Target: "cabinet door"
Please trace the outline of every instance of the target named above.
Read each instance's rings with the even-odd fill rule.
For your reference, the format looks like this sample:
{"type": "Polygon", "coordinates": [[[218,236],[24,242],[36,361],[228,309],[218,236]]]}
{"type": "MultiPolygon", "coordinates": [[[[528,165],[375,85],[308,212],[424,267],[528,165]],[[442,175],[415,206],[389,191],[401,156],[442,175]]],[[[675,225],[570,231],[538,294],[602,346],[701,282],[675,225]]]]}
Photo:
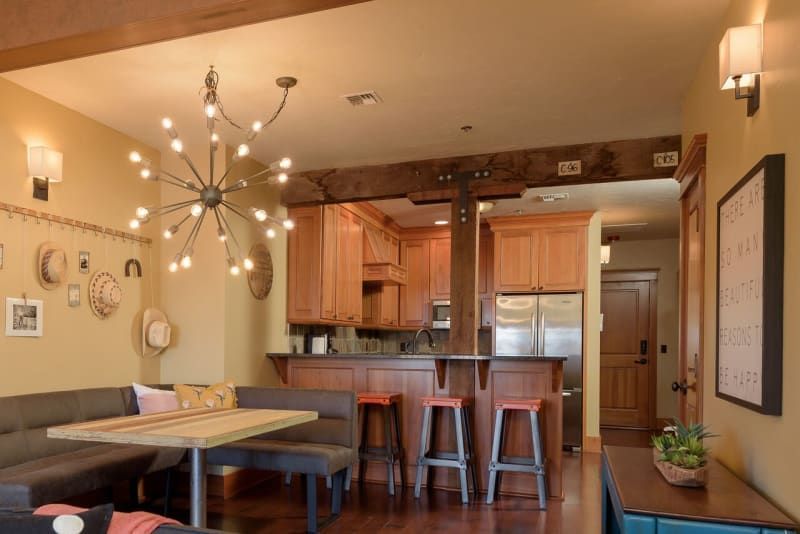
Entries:
{"type": "Polygon", "coordinates": [[[494,286],[496,291],[526,292],[538,289],[538,276],[537,265],[539,252],[538,247],[538,234],[536,230],[507,230],[496,232],[494,239],[494,286]]]}
{"type": "Polygon", "coordinates": [[[400,263],[407,268],[408,276],[407,285],[400,287],[399,303],[400,319],[400,326],[422,327],[430,324],[429,272],[430,258],[430,241],[426,239],[401,241],[400,252],[400,263]]]}
{"type": "Polygon", "coordinates": [[[493,280],[493,270],[494,266],[493,257],[494,239],[492,234],[481,234],[479,239],[478,262],[478,292],[481,298],[492,297],[494,293],[493,280]]]}
{"type": "Polygon", "coordinates": [[[337,271],[337,264],[339,247],[337,230],[339,222],[340,207],[335,205],[324,205],[322,209],[322,270],[320,296],[320,318],[334,321],[337,317],[336,299],[339,282],[337,271]]]}
{"type": "Polygon", "coordinates": [[[430,299],[435,300],[439,299],[446,300],[450,298],[451,245],[451,238],[438,238],[430,240],[430,299]]]}
{"type": "Polygon", "coordinates": [[[318,320],[320,316],[321,233],[322,229],[322,210],[319,206],[308,208],[297,208],[289,210],[288,216],[295,222],[295,227],[292,231],[288,232],[287,319],[290,323],[299,323],[318,320]]]}
{"type": "Polygon", "coordinates": [[[360,218],[349,212],[348,233],[349,244],[346,254],[348,261],[347,265],[348,275],[347,306],[347,313],[345,320],[356,323],[360,323],[362,319],[363,247],[363,223],[360,218]]]}
{"type": "Polygon", "coordinates": [[[547,228],[540,230],[539,281],[539,289],[546,290],[580,290],[584,288],[584,276],[586,265],[586,227],[564,227],[562,228],[547,228]]]}

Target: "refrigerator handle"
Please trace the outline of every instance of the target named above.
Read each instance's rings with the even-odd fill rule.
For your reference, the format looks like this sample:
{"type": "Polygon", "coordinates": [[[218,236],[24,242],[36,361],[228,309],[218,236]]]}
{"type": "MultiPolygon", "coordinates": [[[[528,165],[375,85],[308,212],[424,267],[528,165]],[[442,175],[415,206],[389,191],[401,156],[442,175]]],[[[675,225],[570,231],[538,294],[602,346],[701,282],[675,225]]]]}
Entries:
{"type": "Polygon", "coordinates": [[[539,328],[540,336],[540,342],[539,355],[542,356],[544,355],[545,347],[545,316],[542,312],[540,319],[540,330],[539,328]]]}
{"type": "Polygon", "coordinates": [[[538,355],[538,331],[536,323],[536,314],[531,314],[531,339],[532,343],[531,344],[531,355],[538,355]]]}

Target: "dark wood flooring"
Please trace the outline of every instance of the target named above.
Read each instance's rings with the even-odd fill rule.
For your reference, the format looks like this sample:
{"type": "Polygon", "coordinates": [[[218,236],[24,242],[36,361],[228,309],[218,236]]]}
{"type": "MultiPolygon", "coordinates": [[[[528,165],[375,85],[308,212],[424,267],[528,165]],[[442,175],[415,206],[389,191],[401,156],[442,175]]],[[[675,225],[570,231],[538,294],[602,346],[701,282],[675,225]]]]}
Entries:
{"type": "MultiPolygon", "coordinates": [[[[392,498],[387,495],[385,486],[376,484],[353,485],[351,492],[345,494],[341,517],[325,528],[324,533],[420,533],[427,532],[464,534],[468,533],[587,534],[599,533],[601,520],[600,479],[600,454],[565,455],[564,464],[565,501],[548,501],[548,511],[537,511],[537,500],[503,496],[492,505],[485,505],[484,496],[477,502],[462,506],[458,493],[436,490],[429,492],[424,490],[420,500],[414,499],[412,487],[392,498]]],[[[274,478],[226,500],[211,498],[208,505],[208,527],[246,534],[304,532],[306,523],[302,485],[298,476],[291,487],[285,487],[278,478],[274,478]]],[[[329,514],[329,493],[321,480],[319,488],[320,516],[329,514]]],[[[188,518],[186,498],[175,498],[175,517],[184,521],[188,518]]]]}

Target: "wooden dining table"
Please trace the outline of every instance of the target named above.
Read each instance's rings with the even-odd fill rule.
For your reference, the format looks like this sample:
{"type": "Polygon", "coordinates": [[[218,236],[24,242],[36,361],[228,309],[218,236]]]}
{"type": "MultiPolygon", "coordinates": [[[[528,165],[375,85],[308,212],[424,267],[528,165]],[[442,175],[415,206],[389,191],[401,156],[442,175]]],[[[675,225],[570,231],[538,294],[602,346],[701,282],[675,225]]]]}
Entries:
{"type": "Polygon", "coordinates": [[[292,426],[316,420],[318,416],[317,412],[311,411],[236,408],[232,409],[194,408],[183,410],[144,415],[135,415],[90,421],[48,428],[46,435],[50,438],[109,443],[144,445],[185,448],[189,450],[190,460],[190,525],[197,527],[206,527],[206,449],[292,426]]]}

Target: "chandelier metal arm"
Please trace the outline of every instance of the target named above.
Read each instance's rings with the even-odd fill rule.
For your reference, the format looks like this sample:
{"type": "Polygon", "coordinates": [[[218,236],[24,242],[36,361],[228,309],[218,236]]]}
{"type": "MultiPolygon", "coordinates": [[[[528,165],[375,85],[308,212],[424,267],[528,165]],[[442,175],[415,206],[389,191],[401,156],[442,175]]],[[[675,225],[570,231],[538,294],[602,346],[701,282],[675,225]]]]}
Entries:
{"type": "Polygon", "coordinates": [[[208,209],[207,207],[204,207],[200,217],[198,219],[199,225],[198,223],[197,229],[194,233],[190,246],[192,250],[199,234],[199,232],[208,209]]]}
{"type": "Polygon", "coordinates": [[[176,186],[189,189],[195,192],[199,192],[200,191],[191,181],[183,179],[169,172],[162,169],[160,173],[169,177],[178,182],[176,183],[171,182],[160,178],[161,180],[176,186]]]}
{"type": "Polygon", "coordinates": [[[196,201],[193,200],[188,200],[186,201],[182,201],[171,204],[167,204],[167,205],[156,207],[153,211],[160,215],[163,214],[161,210],[167,210],[173,208],[178,208],[187,206],[196,201]]]}
{"type": "Polygon", "coordinates": [[[248,177],[239,180],[235,183],[233,185],[229,186],[222,190],[223,194],[233,191],[246,189],[252,185],[258,185],[256,184],[250,184],[249,182],[254,179],[260,176],[268,173],[273,172],[271,168],[267,168],[252,175],[248,177]],[[248,182],[244,187],[240,187],[239,184],[243,182],[248,182]]]}
{"type": "Polygon", "coordinates": [[[193,243],[192,238],[198,229],[200,224],[203,218],[202,216],[204,213],[199,217],[198,217],[189,233],[180,253],[180,255],[182,258],[189,247],[190,249],[190,242],[193,243]]]}
{"type": "Polygon", "coordinates": [[[182,153],[181,156],[193,173],[203,187],[206,187],[206,184],[190,158],[187,153],[182,153]]]}
{"type": "Polygon", "coordinates": [[[223,201],[222,204],[236,214],[249,223],[253,221],[252,220],[241,212],[239,207],[231,204],[229,201],[223,201]]]}
{"type": "Polygon", "coordinates": [[[220,217],[224,224],[227,229],[228,234],[231,236],[236,247],[238,254],[240,260],[242,251],[238,241],[231,227],[223,213],[221,211],[217,210],[220,217]]]}

